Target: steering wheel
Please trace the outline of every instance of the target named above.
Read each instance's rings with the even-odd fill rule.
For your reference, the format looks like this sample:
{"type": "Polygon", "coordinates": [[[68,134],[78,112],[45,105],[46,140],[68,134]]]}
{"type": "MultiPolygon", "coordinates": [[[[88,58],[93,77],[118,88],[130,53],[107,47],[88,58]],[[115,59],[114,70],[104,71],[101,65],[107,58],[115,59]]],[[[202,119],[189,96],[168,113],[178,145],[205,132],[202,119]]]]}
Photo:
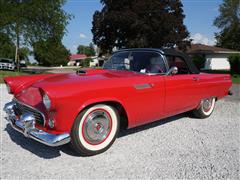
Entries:
{"type": "Polygon", "coordinates": [[[163,71],[160,65],[156,64],[154,65],[150,65],[146,70],[147,73],[163,73],[163,71]],[[157,71],[158,72],[153,72],[153,71],[157,71]]]}

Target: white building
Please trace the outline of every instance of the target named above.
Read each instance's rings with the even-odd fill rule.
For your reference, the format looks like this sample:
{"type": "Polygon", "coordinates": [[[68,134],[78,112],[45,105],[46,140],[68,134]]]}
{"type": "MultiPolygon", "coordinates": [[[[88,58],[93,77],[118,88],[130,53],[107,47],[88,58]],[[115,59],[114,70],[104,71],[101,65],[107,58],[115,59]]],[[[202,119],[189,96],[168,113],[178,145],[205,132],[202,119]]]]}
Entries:
{"type": "Polygon", "coordinates": [[[228,60],[229,56],[233,54],[240,54],[240,52],[233,50],[222,48],[211,46],[204,45],[200,44],[193,44],[190,46],[192,47],[187,50],[188,54],[193,55],[200,55],[204,57],[206,61],[205,60],[205,65],[204,69],[217,70],[229,70],[230,68],[230,64],[228,60]]]}
{"type": "Polygon", "coordinates": [[[71,54],[69,59],[70,59],[68,63],[66,64],[69,66],[80,66],[81,65],[83,60],[87,58],[88,57],[84,54],[71,54]]]}
{"type": "Polygon", "coordinates": [[[96,57],[92,57],[92,61],[90,63],[90,67],[101,67],[107,59],[104,57],[100,57],[94,56],[96,57]]]}

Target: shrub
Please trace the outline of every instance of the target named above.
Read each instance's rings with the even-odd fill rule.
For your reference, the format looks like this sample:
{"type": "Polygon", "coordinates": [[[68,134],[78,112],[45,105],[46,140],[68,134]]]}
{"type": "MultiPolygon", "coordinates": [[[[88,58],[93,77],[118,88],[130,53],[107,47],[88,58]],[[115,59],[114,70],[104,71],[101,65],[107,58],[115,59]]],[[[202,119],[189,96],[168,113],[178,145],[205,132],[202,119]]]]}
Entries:
{"type": "Polygon", "coordinates": [[[229,57],[230,68],[230,72],[232,75],[235,74],[240,74],[240,54],[234,54],[229,57]]]}
{"type": "Polygon", "coordinates": [[[83,60],[83,67],[89,67],[90,65],[91,60],[92,62],[92,58],[87,58],[83,60]]]}

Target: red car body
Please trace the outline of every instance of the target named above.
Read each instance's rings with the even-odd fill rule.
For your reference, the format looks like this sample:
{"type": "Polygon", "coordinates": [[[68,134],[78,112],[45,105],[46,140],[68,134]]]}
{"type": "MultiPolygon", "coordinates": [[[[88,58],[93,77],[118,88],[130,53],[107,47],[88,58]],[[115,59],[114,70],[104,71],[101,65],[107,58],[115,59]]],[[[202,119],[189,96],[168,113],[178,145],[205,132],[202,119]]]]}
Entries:
{"type": "Polygon", "coordinates": [[[201,100],[210,97],[214,97],[218,100],[227,95],[232,84],[230,75],[224,74],[209,74],[205,73],[191,74],[182,74],[170,76],[164,75],[151,75],[122,70],[102,69],[86,69],[83,73],[61,74],[48,74],[27,76],[11,77],[4,78],[4,81],[10,86],[11,92],[16,100],[38,110],[44,114],[46,122],[42,125],[36,124],[37,128],[42,130],[51,134],[57,134],[70,133],[75,120],[79,113],[88,107],[100,103],[110,103],[117,107],[120,115],[125,116],[127,129],[181,113],[195,109],[199,106],[201,100]],[[42,96],[43,91],[49,96],[52,104],[50,110],[46,109],[43,103],[42,96]],[[53,119],[55,123],[54,128],[49,127],[48,123],[49,119],[53,119]]]}
{"type": "Polygon", "coordinates": [[[5,80],[12,88],[12,92],[17,100],[43,111],[46,117],[50,115],[45,109],[42,103],[41,93],[39,89],[43,89],[48,94],[52,100],[53,106],[51,112],[51,116],[55,119],[57,124],[53,130],[46,127],[39,127],[54,133],[70,132],[73,123],[77,115],[86,107],[95,103],[108,102],[119,104],[123,107],[127,115],[128,121],[128,128],[134,127],[184,112],[194,109],[199,105],[201,99],[206,98],[210,96],[214,96],[220,99],[228,94],[231,83],[230,75],[199,73],[201,74],[170,76],[151,76],[130,72],[115,70],[107,70],[89,69],[86,74],[50,74],[26,76],[4,78],[5,80]],[[140,85],[150,84],[149,88],[138,89],[136,86],[140,85]],[[193,79],[198,78],[200,79],[197,81],[193,79]]]}

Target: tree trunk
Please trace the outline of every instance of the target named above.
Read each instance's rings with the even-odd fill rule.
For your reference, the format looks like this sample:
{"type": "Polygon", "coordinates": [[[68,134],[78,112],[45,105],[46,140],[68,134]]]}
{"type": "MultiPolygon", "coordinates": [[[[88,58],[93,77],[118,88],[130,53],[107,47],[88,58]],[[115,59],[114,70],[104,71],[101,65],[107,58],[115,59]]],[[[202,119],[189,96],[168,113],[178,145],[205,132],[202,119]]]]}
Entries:
{"type": "Polygon", "coordinates": [[[20,71],[20,67],[19,54],[20,39],[19,31],[18,26],[17,24],[16,27],[16,45],[15,60],[17,68],[18,73],[20,71]]]}
{"type": "Polygon", "coordinates": [[[17,42],[16,47],[15,54],[15,58],[16,68],[18,72],[20,71],[19,64],[19,45],[17,42]]]}

